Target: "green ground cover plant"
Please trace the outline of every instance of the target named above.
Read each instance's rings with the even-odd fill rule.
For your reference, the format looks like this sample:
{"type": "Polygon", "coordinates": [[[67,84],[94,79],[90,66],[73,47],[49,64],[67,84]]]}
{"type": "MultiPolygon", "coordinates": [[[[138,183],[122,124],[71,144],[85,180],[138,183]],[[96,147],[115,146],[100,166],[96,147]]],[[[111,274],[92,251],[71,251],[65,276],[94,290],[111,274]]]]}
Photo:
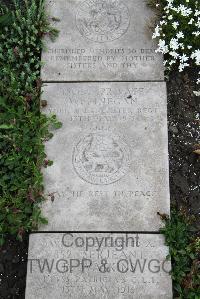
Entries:
{"type": "MultiPolygon", "coordinates": [[[[153,21],[152,32],[152,39],[157,40],[158,46],[156,52],[164,54],[164,63],[166,75],[177,68],[181,73],[187,67],[197,68],[199,71],[200,65],[200,2],[197,0],[147,0],[148,5],[154,9],[156,13],[156,17],[153,21]]],[[[165,227],[160,231],[165,235],[166,243],[169,247],[170,252],[169,256],[172,262],[172,269],[171,274],[173,282],[174,298],[185,299],[200,299],[200,239],[196,234],[191,234],[192,224],[192,217],[187,215],[190,213],[184,209],[180,210],[174,208],[171,212],[171,217],[161,215],[165,223],[165,227]]],[[[197,78],[197,84],[200,84],[200,78],[197,78]]],[[[195,95],[199,96],[199,92],[194,91],[195,95]]],[[[198,149],[195,153],[199,154],[198,149]]],[[[198,72],[200,76],[200,71],[198,72]]]]}
{"type": "MultiPolygon", "coordinates": [[[[152,32],[152,39],[156,39],[158,43],[157,52],[164,54],[164,63],[166,75],[171,71],[177,69],[181,72],[188,67],[193,67],[199,70],[200,64],[200,2],[196,0],[147,0],[148,5],[154,9],[156,13],[156,17],[153,21],[152,32]]],[[[173,209],[169,218],[167,215],[161,216],[165,222],[165,227],[160,231],[165,235],[166,243],[169,247],[172,264],[172,269],[171,274],[173,282],[174,298],[187,299],[200,299],[200,238],[191,232],[192,218],[188,216],[186,211],[182,210],[173,209]]],[[[200,84],[200,80],[198,77],[197,84],[200,84]]],[[[198,96],[199,92],[193,92],[198,96]]]]}
{"type": "MultiPolygon", "coordinates": [[[[165,58],[164,62],[165,68],[169,71],[175,67],[181,72],[187,67],[193,65],[200,66],[200,0],[148,0],[148,4],[154,9],[156,10],[157,16],[155,23],[155,28],[153,28],[153,33],[152,38],[157,39],[158,43],[158,47],[156,51],[165,54],[165,58]]],[[[197,83],[200,84],[200,76],[197,83]]]]}
{"type": "Polygon", "coordinates": [[[9,9],[0,3],[0,244],[4,244],[3,243],[7,234],[17,235],[18,240],[22,238],[25,231],[32,229],[36,229],[39,223],[46,223],[47,220],[42,217],[39,204],[44,199],[43,192],[43,178],[41,172],[41,167],[53,164],[47,158],[44,151],[44,141],[52,137],[49,131],[49,126],[59,127],[61,125],[57,121],[55,116],[47,117],[40,112],[40,104],[41,86],[40,73],[41,61],[40,63],[41,50],[43,46],[42,37],[48,34],[52,39],[57,35],[57,31],[52,28],[49,24],[49,20],[45,12],[44,1],[28,0],[22,1],[14,1],[12,5],[9,9]]]}
{"type": "Polygon", "coordinates": [[[174,207],[171,212],[171,218],[166,215],[160,215],[165,223],[165,227],[159,230],[164,234],[167,246],[169,246],[169,254],[168,258],[171,258],[172,263],[172,267],[171,276],[173,281],[174,293],[174,298],[181,299],[200,299],[200,237],[196,236],[192,232],[192,225],[194,221],[193,217],[188,216],[188,212],[184,209],[178,211],[174,207]]]}

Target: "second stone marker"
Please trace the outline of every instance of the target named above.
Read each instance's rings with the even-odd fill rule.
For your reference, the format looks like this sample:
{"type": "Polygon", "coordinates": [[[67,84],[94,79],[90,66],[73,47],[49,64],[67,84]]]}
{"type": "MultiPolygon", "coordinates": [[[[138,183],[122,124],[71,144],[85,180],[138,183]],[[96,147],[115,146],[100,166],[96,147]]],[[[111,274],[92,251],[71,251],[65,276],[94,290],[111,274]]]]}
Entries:
{"type": "Polygon", "coordinates": [[[164,240],[163,236],[156,234],[110,234],[84,233],[78,234],[70,233],[42,233],[30,235],[29,250],[29,258],[27,270],[27,276],[26,299],[117,299],[172,299],[172,287],[169,272],[171,268],[170,261],[165,259],[168,254],[168,249],[164,244],[164,240]]]}
{"type": "Polygon", "coordinates": [[[43,89],[43,98],[48,100],[48,106],[43,110],[48,114],[54,113],[63,124],[62,128],[55,132],[53,139],[46,143],[47,157],[54,161],[54,165],[44,170],[45,182],[45,192],[48,200],[43,203],[43,212],[49,221],[48,225],[40,229],[50,231],[158,231],[161,225],[161,221],[157,215],[158,211],[169,214],[170,207],[168,176],[168,152],[166,94],[166,88],[165,83],[139,83],[68,83],[48,84],[43,89]]]}

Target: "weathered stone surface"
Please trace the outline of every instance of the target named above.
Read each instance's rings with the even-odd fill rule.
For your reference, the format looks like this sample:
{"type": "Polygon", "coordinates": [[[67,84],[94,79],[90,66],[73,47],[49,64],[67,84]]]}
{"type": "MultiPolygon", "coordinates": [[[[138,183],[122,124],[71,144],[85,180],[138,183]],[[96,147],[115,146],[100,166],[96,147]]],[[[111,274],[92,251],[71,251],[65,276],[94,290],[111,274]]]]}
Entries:
{"type": "Polygon", "coordinates": [[[172,299],[172,292],[171,279],[168,273],[171,266],[169,261],[165,261],[168,250],[161,235],[133,234],[96,234],[92,233],[86,234],[74,234],[44,233],[42,234],[35,234],[30,236],[29,253],[29,259],[27,273],[26,299],[62,299],[66,298],[81,299],[118,299],[122,298],[127,299],[172,299]]]}
{"type": "Polygon", "coordinates": [[[48,0],[48,8],[50,15],[61,20],[53,23],[60,31],[60,35],[54,43],[47,39],[47,51],[43,51],[42,58],[45,63],[42,69],[42,81],[128,81],[163,80],[163,74],[162,55],[155,53],[156,45],[152,42],[151,33],[148,27],[154,12],[147,5],[145,0],[134,0],[130,1],[120,0],[105,0],[101,1],[95,0],[78,0],[74,1],[68,0],[48,0]]]}
{"type": "Polygon", "coordinates": [[[45,185],[45,192],[48,199],[42,206],[43,213],[50,223],[39,230],[55,231],[157,231],[161,225],[161,221],[157,214],[158,210],[162,213],[169,213],[168,151],[166,99],[166,88],[165,83],[127,83],[48,83],[43,89],[43,99],[48,101],[48,106],[44,109],[44,113],[55,113],[63,124],[62,128],[56,131],[54,137],[45,144],[48,158],[54,161],[53,166],[44,169],[45,185]]]}

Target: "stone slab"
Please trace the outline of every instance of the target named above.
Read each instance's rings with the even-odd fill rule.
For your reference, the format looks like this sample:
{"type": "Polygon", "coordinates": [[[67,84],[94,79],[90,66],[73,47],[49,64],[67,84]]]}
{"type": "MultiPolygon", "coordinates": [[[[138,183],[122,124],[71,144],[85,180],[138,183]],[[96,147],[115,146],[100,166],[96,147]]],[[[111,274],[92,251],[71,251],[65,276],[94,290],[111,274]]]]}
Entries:
{"type": "Polygon", "coordinates": [[[161,54],[155,53],[156,45],[152,40],[152,34],[148,27],[151,21],[154,16],[152,11],[147,5],[145,0],[105,0],[101,1],[97,0],[48,0],[47,7],[50,15],[61,20],[58,22],[53,22],[53,25],[60,30],[60,34],[54,43],[46,38],[47,50],[42,52],[42,59],[45,63],[42,69],[42,80],[47,81],[144,81],[148,80],[157,81],[164,79],[163,64],[163,58],[161,54]]]}
{"type": "Polygon", "coordinates": [[[170,261],[166,261],[166,257],[168,253],[168,249],[164,244],[164,239],[162,235],[132,234],[112,234],[108,233],[104,234],[82,234],[72,233],[70,234],[52,233],[38,234],[30,235],[29,250],[29,258],[27,272],[26,299],[67,299],[71,298],[76,299],[152,299],[172,299],[172,287],[171,278],[169,274],[171,267],[170,261]]]}
{"type": "Polygon", "coordinates": [[[157,215],[158,211],[169,214],[170,210],[170,204],[168,174],[168,143],[167,122],[166,83],[125,83],[47,83],[43,89],[43,99],[47,99],[48,105],[43,111],[48,114],[56,114],[58,118],[63,124],[62,128],[55,131],[54,137],[46,143],[47,158],[54,161],[53,166],[44,169],[45,191],[47,199],[42,206],[43,213],[50,223],[39,228],[44,231],[158,231],[162,223],[157,215]]]}

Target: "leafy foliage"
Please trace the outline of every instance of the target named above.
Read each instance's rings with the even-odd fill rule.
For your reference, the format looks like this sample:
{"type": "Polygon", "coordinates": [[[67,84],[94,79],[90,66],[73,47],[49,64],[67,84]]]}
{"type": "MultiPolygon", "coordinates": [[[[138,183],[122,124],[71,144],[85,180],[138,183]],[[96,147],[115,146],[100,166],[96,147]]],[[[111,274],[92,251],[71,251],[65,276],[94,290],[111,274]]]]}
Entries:
{"type": "MultiPolygon", "coordinates": [[[[178,67],[179,71],[182,72],[184,68],[190,66],[191,64],[199,66],[200,64],[200,2],[196,0],[148,0],[148,4],[156,10],[158,18],[157,18],[153,35],[153,38],[158,38],[158,48],[156,51],[166,54],[164,63],[167,70],[171,70],[173,66],[174,67],[178,67]]],[[[200,79],[198,79],[197,83],[200,83],[200,79]]]]}
{"type": "Polygon", "coordinates": [[[37,227],[39,223],[46,223],[46,220],[42,217],[39,204],[44,198],[43,193],[43,179],[40,167],[52,164],[47,159],[44,150],[44,141],[50,139],[51,135],[48,130],[51,124],[58,128],[60,125],[54,116],[48,117],[40,113],[40,99],[41,89],[40,70],[41,64],[40,60],[42,45],[42,37],[48,33],[53,39],[57,35],[57,31],[51,28],[44,9],[44,1],[28,0],[14,1],[13,10],[9,10],[4,6],[0,4],[0,117],[0,228],[0,244],[2,244],[7,233],[14,234],[21,240],[24,232],[37,227]]]}
{"type": "Polygon", "coordinates": [[[178,212],[174,208],[171,213],[171,218],[161,215],[165,222],[166,226],[160,230],[165,235],[166,243],[169,247],[172,264],[172,269],[171,273],[172,279],[174,283],[174,291],[177,296],[174,298],[185,299],[200,299],[200,237],[194,236],[190,233],[191,225],[192,221],[193,221],[192,217],[188,217],[184,209],[178,212]]]}

